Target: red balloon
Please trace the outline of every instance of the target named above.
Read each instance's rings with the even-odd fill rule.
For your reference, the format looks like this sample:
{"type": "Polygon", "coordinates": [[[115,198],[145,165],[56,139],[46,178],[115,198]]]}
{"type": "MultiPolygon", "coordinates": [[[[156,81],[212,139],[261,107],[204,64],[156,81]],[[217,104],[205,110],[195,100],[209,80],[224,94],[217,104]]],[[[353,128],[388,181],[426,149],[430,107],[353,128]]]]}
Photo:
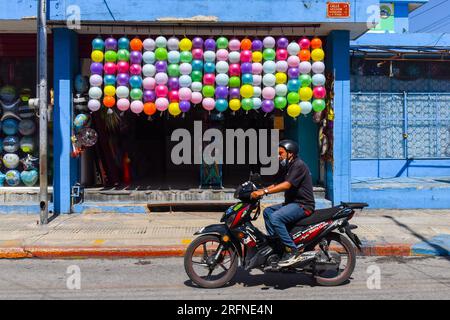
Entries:
{"type": "Polygon", "coordinates": [[[127,73],[129,69],[129,63],[125,61],[119,61],[117,64],[117,72],[120,73],[127,73]]]}
{"type": "Polygon", "coordinates": [[[106,62],[104,66],[104,70],[105,74],[112,75],[116,73],[117,67],[115,63],[111,62],[106,62]]]}
{"type": "Polygon", "coordinates": [[[168,97],[170,102],[179,102],[179,92],[177,90],[173,90],[168,93],[168,97]]]}
{"type": "Polygon", "coordinates": [[[285,49],[278,49],[276,52],[276,56],[277,60],[287,60],[288,56],[288,51],[285,49]]]}
{"type": "Polygon", "coordinates": [[[231,64],[229,67],[229,72],[230,76],[240,76],[240,72],[241,72],[240,68],[240,64],[231,64]]]}
{"type": "Polygon", "coordinates": [[[163,85],[158,85],[157,87],[156,85],[155,92],[157,97],[166,97],[168,93],[168,89],[167,86],[163,85]]]}
{"type": "Polygon", "coordinates": [[[215,76],[216,75],[208,73],[210,74],[205,74],[203,77],[203,83],[206,85],[214,85],[215,81],[215,76]]]}
{"type": "Polygon", "coordinates": [[[240,58],[241,62],[251,62],[252,60],[252,52],[249,50],[243,50],[242,52],[241,50],[240,58]]]}

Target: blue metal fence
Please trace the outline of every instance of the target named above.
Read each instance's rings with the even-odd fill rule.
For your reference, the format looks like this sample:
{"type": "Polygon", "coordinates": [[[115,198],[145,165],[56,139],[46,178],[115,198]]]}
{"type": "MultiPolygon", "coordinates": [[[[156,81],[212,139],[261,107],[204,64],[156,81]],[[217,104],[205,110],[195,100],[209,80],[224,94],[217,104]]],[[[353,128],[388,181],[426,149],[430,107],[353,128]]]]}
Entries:
{"type": "Polygon", "coordinates": [[[359,93],[353,92],[351,96],[352,110],[352,159],[439,159],[450,158],[450,93],[437,93],[433,92],[421,93],[406,93],[369,92],[359,93]]]}

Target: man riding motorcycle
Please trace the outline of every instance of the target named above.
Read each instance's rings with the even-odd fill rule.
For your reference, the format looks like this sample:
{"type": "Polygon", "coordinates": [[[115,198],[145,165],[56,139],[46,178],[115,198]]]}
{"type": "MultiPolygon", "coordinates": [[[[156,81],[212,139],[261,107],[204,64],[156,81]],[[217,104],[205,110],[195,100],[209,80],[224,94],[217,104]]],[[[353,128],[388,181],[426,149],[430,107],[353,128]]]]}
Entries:
{"type": "Polygon", "coordinates": [[[287,228],[287,224],[296,222],[303,218],[309,216],[314,212],[315,206],[311,173],[307,165],[298,157],[299,147],[295,141],[291,140],[282,140],[279,144],[279,151],[280,169],[283,170],[284,177],[281,183],[272,185],[267,188],[255,191],[250,195],[253,199],[261,197],[265,195],[282,192],[286,193],[284,203],[268,207],[264,210],[265,227],[270,236],[278,236],[285,246],[285,252],[278,264],[281,267],[286,267],[294,264],[300,260],[300,253],[290,235],[287,228]]]}

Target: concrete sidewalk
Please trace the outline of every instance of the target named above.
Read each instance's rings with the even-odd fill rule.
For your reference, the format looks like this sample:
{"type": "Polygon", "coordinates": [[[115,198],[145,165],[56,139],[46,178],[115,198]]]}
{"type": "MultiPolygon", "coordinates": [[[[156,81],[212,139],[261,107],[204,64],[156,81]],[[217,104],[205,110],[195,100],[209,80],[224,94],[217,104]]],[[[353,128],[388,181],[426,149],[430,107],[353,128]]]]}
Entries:
{"type": "MultiPolygon", "coordinates": [[[[182,256],[186,247],[194,237],[193,233],[204,226],[219,222],[222,213],[202,212],[177,212],[171,213],[130,214],[78,214],[57,216],[46,226],[38,225],[39,215],[0,215],[0,258],[66,258],[89,257],[135,257],[182,256]]],[[[450,255],[450,210],[365,210],[356,214],[351,223],[359,226],[354,232],[362,239],[364,248],[361,254],[368,255],[450,255]]],[[[262,215],[255,224],[265,231],[262,215]]]]}

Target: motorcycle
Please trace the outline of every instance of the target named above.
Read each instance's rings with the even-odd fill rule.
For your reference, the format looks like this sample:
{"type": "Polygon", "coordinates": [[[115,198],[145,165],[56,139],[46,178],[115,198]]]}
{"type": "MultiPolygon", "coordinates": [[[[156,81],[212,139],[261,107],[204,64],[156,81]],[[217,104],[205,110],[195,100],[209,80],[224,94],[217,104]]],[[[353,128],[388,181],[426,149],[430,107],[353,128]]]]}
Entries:
{"type": "Polygon", "coordinates": [[[361,251],[361,242],[356,234],[351,231],[358,227],[349,223],[357,210],[368,206],[368,203],[343,203],[331,208],[317,210],[311,215],[288,226],[288,230],[298,248],[301,252],[298,262],[290,266],[284,267],[277,266],[285,248],[279,237],[266,235],[251,223],[257,220],[261,213],[260,199],[251,199],[250,194],[259,188],[251,179],[237,188],[234,197],[240,200],[237,204],[230,206],[223,215],[219,224],[215,224],[204,227],[194,234],[199,236],[189,244],[184,257],[184,265],[186,273],[193,283],[204,288],[217,288],[225,285],[232,280],[237,271],[238,265],[242,266],[245,270],[259,269],[265,272],[285,272],[304,273],[312,275],[317,284],[325,286],[337,286],[347,281],[354,270],[356,262],[356,253],[355,246],[361,251]]]}

